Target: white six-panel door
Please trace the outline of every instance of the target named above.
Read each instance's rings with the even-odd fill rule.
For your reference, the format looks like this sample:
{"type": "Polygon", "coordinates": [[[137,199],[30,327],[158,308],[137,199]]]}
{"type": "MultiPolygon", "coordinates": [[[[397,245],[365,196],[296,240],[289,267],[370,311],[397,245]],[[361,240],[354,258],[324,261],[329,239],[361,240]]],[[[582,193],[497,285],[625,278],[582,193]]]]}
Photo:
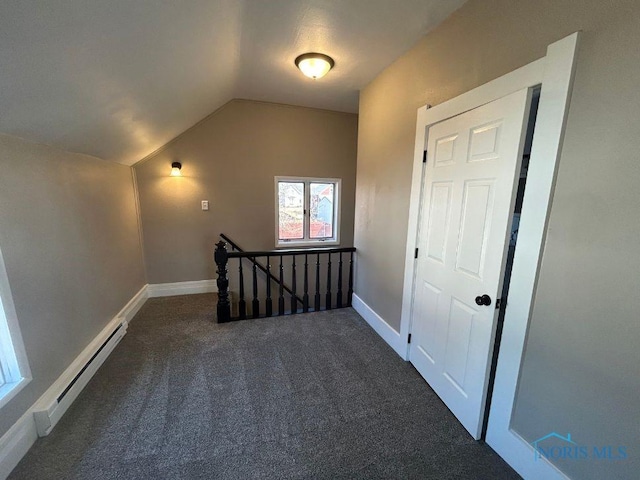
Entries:
{"type": "Polygon", "coordinates": [[[428,130],[427,164],[425,169],[418,239],[419,251],[412,312],[410,360],[421,374],[475,439],[480,438],[489,372],[497,319],[496,301],[501,290],[505,253],[519,174],[523,143],[530,108],[530,91],[525,89],[432,126],[428,130]],[[485,295],[490,297],[491,305],[477,305],[476,298],[485,295]]]}

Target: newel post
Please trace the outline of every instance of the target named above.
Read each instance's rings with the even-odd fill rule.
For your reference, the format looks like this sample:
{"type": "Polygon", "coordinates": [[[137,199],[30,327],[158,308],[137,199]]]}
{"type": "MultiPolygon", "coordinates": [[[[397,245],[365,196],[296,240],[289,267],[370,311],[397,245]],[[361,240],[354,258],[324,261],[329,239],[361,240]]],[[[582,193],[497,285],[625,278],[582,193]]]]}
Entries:
{"type": "Polygon", "coordinates": [[[218,292],[217,315],[217,319],[218,323],[230,322],[230,309],[229,294],[228,290],[229,282],[227,275],[227,270],[228,254],[225,242],[221,241],[216,244],[214,259],[217,266],[217,272],[218,276],[217,281],[218,292]]]}

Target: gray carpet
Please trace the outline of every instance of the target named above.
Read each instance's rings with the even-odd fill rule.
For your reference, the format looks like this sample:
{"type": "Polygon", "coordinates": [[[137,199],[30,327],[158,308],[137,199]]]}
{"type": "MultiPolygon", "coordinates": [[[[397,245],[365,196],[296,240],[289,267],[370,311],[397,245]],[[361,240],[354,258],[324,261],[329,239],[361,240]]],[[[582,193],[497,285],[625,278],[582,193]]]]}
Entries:
{"type": "Polygon", "coordinates": [[[131,323],[129,332],[49,436],[39,440],[12,473],[10,479],[375,479],[514,479],[520,477],[485,444],[473,441],[410,364],[402,361],[352,309],[218,325],[211,322],[215,298],[212,294],[150,299],[131,323]]]}

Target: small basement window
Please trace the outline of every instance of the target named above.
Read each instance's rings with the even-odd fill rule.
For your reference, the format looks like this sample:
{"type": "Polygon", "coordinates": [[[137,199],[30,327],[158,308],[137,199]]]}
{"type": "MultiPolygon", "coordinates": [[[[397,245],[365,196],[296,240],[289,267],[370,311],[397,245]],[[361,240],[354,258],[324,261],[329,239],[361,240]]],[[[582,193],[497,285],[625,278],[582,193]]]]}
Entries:
{"type": "Polygon", "coordinates": [[[340,180],[333,178],[279,177],[275,177],[276,247],[318,246],[329,245],[339,244],[340,180]]]}

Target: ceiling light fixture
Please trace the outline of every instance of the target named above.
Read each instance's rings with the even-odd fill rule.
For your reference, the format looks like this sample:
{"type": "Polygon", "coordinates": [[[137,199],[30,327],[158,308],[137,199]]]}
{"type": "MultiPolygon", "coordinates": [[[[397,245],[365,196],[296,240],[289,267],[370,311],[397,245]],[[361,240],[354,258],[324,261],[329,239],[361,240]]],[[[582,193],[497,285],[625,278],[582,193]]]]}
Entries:
{"type": "Polygon", "coordinates": [[[312,53],[306,53],[299,56],[295,59],[295,64],[301,71],[306,76],[313,79],[319,79],[328,73],[335,63],[332,58],[324,54],[310,52],[312,53]]]}
{"type": "Polygon", "coordinates": [[[182,176],[181,171],[182,166],[180,162],[173,162],[171,165],[172,169],[171,170],[170,176],[177,177],[182,176]]]}

